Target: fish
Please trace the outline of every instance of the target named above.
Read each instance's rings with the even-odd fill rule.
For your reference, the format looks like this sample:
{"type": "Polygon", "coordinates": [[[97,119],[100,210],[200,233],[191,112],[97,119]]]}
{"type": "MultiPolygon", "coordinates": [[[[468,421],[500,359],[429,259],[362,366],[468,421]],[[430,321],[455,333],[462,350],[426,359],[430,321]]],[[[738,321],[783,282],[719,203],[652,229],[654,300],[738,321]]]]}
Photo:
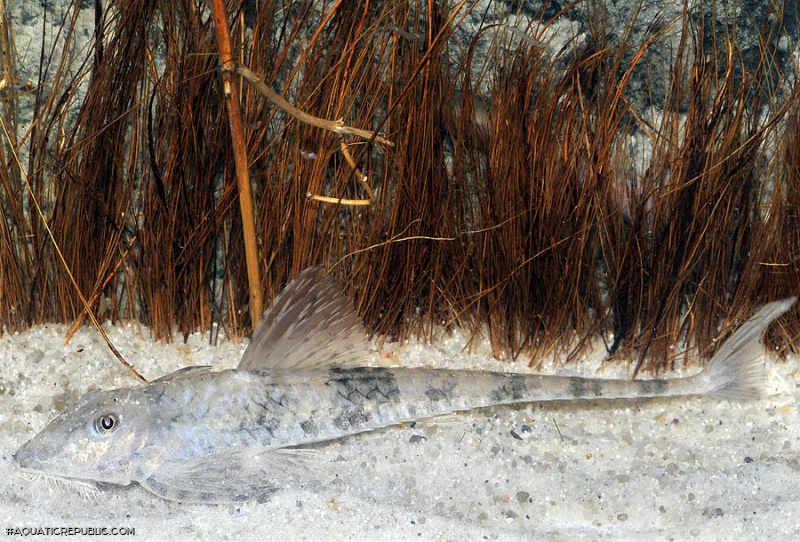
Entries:
{"type": "Polygon", "coordinates": [[[17,451],[13,458],[20,471],[83,483],[128,486],[136,483],[164,500],[194,503],[231,503],[266,500],[275,492],[296,483],[305,469],[303,452],[349,436],[483,407],[549,401],[654,398],[672,396],[707,396],[731,400],[754,400],[765,393],[764,349],[759,340],[770,323],[790,308],[796,297],[766,304],[726,340],[699,374],[676,379],[618,380],[484,371],[372,366],[369,343],[361,319],[323,266],[304,269],[278,296],[264,314],[236,369],[214,371],[208,366],[188,366],[143,385],[117,389],[89,391],[17,451]]]}

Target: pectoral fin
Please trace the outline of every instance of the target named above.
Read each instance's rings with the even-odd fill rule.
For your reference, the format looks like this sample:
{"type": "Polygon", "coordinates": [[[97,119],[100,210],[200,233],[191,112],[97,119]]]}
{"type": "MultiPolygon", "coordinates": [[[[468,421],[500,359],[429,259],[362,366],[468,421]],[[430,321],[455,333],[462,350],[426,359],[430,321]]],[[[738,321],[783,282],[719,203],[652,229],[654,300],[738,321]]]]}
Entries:
{"type": "Polygon", "coordinates": [[[144,488],[165,499],[182,502],[205,503],[225,503],[254,501],[262,501],[278,490],[296,484],[301,484],[308,480],[312,471],[299,464],[305,461],[304,456],[291,450],[271,450],[260,453],[248,452],[217,454],[193,461],[180,462],[176,461],[166,462],[145,479],[139,482],[144,488]]]}

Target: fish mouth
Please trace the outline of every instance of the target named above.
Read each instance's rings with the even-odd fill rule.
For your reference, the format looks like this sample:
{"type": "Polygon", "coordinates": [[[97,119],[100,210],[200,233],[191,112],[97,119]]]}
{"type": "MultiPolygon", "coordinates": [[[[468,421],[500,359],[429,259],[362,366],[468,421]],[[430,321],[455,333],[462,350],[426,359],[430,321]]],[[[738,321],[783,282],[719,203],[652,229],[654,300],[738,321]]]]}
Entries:
{"type": "Polygon", "coordinates": [[[30,441],[18,449],[12,456],[12,460],[16,464],[18,474],[27,481],[33,483],[44,481],[48,487],[53,487],[65,489],[72,487],[77,488],[79,493],[87,493],[91,487],[94,491],[98,491],[95,481],[89,480],[72,476],[54,473],[50,470],[45,469],[41,461],[36,460],[29,451],[30,441]]]}

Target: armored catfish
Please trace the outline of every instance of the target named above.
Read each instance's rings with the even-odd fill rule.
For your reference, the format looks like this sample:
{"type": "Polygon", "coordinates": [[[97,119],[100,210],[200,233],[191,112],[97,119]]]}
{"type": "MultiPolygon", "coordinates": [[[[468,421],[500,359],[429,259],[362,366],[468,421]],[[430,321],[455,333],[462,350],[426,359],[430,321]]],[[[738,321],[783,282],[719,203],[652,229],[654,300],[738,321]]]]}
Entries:
{"type": "Polygon", "coordinates": [[[218,503],[261,500],[293,481],[297,468],[297,450],[350,435],[425,418],[494,405],[559,400],[636,398],[703,395],[735,400],[755,399],[763,392],[765,378],[760,337],[772,321],[790,308],[795,297],[767,304],[737,330],[697,375],[683,378],[647,380],[614,380],[476,371],[369,367],[369,349],[362,323],[323,266],[304,270],[285,288],[265,314],[236,369],[214,372],[205,366],[184,368],[145,385],[122,389],[90,391],[14,454],[20,468],[56,478],[127,485],[135,482],[162,498],[186,502],[218,503]]]}

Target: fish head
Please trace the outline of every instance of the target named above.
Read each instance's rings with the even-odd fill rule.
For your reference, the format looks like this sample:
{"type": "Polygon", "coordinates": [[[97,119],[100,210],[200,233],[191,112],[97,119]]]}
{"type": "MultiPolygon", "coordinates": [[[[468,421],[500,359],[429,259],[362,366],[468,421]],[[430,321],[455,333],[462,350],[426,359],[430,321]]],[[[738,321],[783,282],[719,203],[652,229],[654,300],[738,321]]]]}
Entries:
{"type": "Polygon", "coordinates": [[[135,389],[106,390],[93,390],[84,395],[77,404],[67,409],[15,453],[14,458],[20,468],[50,476],[127,485],[149,471],[153,470],[159,451],[148,442],[149,427],[154,407],[145,393],[135,389]]]}

